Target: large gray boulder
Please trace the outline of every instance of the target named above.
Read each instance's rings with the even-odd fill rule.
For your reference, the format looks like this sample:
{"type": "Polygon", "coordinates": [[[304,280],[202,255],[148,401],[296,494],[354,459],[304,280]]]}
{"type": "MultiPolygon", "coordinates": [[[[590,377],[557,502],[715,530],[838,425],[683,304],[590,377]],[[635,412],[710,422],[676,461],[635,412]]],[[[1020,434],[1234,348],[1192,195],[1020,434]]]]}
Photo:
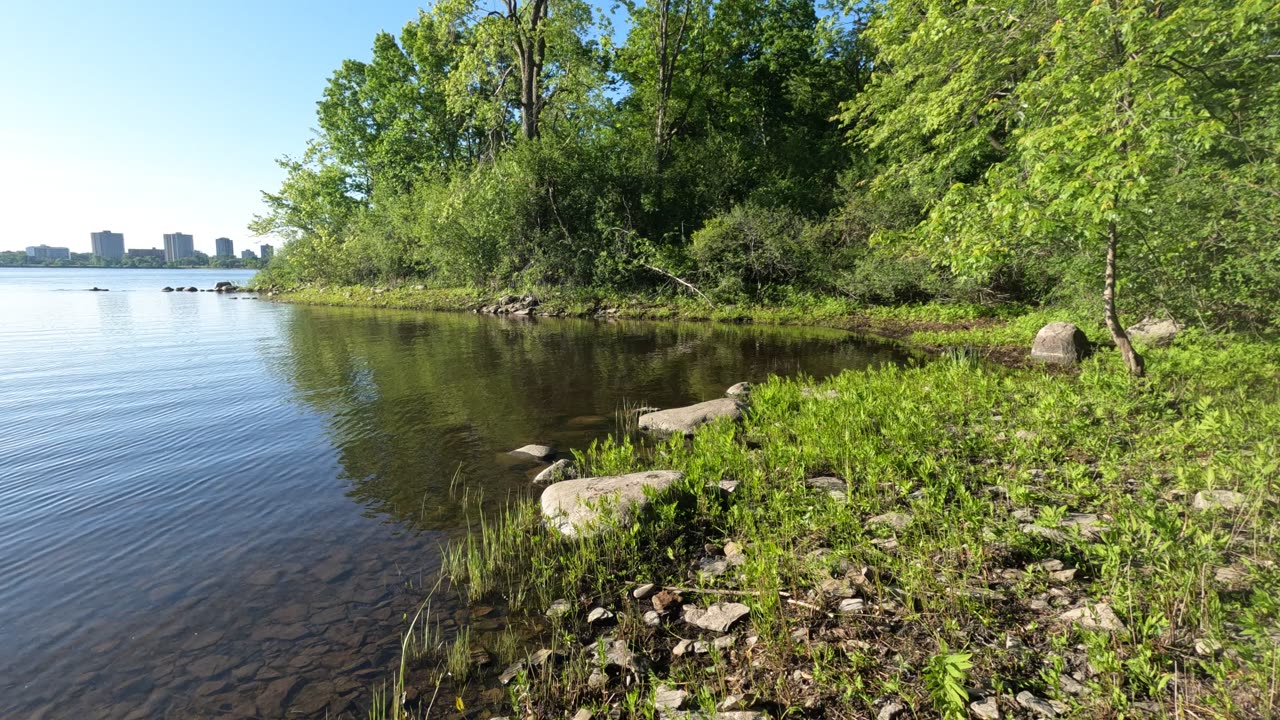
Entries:
{"type": "Polygon", "coordinates": [[[619,476],[597,477],[567,480],[550,485],[541,494],[541,509],[547,524],[569,537],[593,534],[600,529],[598,522],[606,507],[625,525],[649,502],[649,493],[662,493],[684,475],[678,471],[665,470],[634,473],[619,476]]]}
{"type": "Polygon", "coordinates": [[[1031,358],[1036,361],[1052,364],[1070,365],[1076,363],[1086,355],[1088,348],[1088,339],[1078,327],[1068,322],[1054,322],[1046,325],[1037,333],[1031,353],[1031,358]]]}
{"type": "Polygon", "coordinates": [[[638,423],[639,429],[653,432],[691,435],[697,427],[720,418],[740,419],[742,415],[742,405],[734,398],[721,398],[685,407],[669,409],[645,414],[639,417],[638,423]]]}
{"type": "Polygon", "coordinates": [[[1151,346],[1163,346],[1170,343],[1183,328],[1173,319],[1157,319],[1148,317],[1127,329],[1126,333],[1131,340],[1151,346]]]}

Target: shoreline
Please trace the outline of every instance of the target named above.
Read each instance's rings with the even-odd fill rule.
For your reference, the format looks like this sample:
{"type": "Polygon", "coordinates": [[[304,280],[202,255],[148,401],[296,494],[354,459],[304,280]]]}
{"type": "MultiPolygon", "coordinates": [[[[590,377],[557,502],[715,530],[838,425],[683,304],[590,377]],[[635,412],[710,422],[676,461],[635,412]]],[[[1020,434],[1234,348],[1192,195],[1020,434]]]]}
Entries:
{"type": "MultiPolygon", "coordinates": [[[[691,303],[547,297],[538,306],[547,316],[804,324],[862,331],[869,325],[919,349],[968,347],[921,365],[846,373],[816,385],[775,378],[753,389],[746,417],[703,424],[686,441],[627,432],[573,459],[584,477],[667,470],[683,474],[625,523],[606,519],[597,533],[568,539],[548,527],[536,499],[517,503],[450,547],[442,576],[451,592],[550,627],[539,633],[429,635],[411,626],[403,644],[404,669],[373,701],[372,717],[419,717],[454,700],[461,716],[699,717],[756,720],[800,711],[802,717],[1052,717],[1168,717],[1189,704],[1221,717],[1258,714],[1277,699],[1276,605],[1268,599],[1280,585],[1274,469],[1280,462],[1280,348],[1276,342],[1187,331],[1168,348],[1148,348],[1150,378],[1130,380],[1115,351],[1103,348],[1072,371],[1039,369],[1010,356],[1030,348],[1013,344],[1063,309],[978,318],[976,309],[918,306],[841,317],[846,305],[724,309],[715,316],[691,303]]],[[[474,291],[344,289],[276,294],[268,299],[311,304],[473,312],[494,301],[474,291]]]]}

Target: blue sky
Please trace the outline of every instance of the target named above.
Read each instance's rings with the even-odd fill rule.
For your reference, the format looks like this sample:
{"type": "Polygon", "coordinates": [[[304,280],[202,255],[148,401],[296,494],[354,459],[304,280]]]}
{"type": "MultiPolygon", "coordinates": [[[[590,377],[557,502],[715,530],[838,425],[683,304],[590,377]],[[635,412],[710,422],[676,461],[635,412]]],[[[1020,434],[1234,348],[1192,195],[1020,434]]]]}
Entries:
{"type": "Polygon", "coordinates": [[[384,0],[220,0],[209,2],[7,0],[0,8],[0,221],[4,225],[0,251],[42,243],[88,251],[90,231],[107,229],[125,233],[126,247],[162,247],[162,233],[179,231],[195,234],[197,249],[212,253],[215,237],[231,237],[239,250],[262,242],[250,237],[245,224],[261,209],[260,190],[276,188],[282,176],[274,161],[281,154],[299,154],[314,125],[314,106],[330,73],[347,57],[367,58],[377,30],[397,31],[416,14],[419,3],[384,0]]]}

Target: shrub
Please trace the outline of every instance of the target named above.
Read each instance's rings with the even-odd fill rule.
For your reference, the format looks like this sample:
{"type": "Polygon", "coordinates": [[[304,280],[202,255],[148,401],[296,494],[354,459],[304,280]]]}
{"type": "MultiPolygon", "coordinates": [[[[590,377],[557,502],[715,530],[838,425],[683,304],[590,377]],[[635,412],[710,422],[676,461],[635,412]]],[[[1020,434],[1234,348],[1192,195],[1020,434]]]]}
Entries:
{"type": "Polygon", "coordinates": [[[759,296],[766,287],[773,285],[804,285],[817,265],[817,252],[805,233],[806,223],[791,211],[746,205],[735,207],[727,213],[711,219],[692,236],[691,255],[699,266],[700,275],[723,297],[747,293],[759,296]]]}

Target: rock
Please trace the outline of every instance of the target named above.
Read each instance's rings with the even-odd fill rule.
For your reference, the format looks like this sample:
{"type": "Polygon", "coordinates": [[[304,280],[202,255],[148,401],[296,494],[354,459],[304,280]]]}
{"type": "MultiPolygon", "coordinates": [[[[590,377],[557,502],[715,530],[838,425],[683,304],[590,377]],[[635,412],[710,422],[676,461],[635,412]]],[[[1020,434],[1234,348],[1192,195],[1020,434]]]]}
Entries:
{"type": "Polygon", "coordinates": [[[549,467],[541,471],[534,479],[534,483],[539,484],[548,484],[562,481],[568,479],[575,479],[578,475],[576,470],[569,460],[565,459],[561,459],[556,461],[549,467]]]}
{"type": "Polygon", "coordinates": [[[678,591],[668,590],[664,589],[653,596],[651,602],[655,610],[660,613],[666,613],[671,606],[681,601],[681,595],[678,591]]]}
{"type": "Polygon", "coordinates": [[[187,287],[185,292],[197,292],[199,288],[193,287],[187,287]]]}
{"type": "Polygon", "coordinates": [[[846,482],[839,478],[828,476],[810,478],[805,481],[807,486],[827,492],[829,496],[838,501],[844,502],[848,500],[848,487],[846,482]]]}
{"type": "Polygon", "coordinates": [[[1171,319],[1157,319],[1148,317],[1125,330],[1131,340],[1151,346],[1161,346],[1168,345],[1183,328],[1177,322],[1171,319]]]}
{"type": "Polygon", "coordinates": [[[512,451],[510,454],[515,455],[527,455],[539,460],[546,460],[555,455],[555,450],[549,446],[534,444],[529,444],[512,451]]]}
{"type": "Polygon", "coordinates": [[[739,484],[737,480],[723,479],[717,483],[717,487],[723,492],[727,494],[731,494],[735,491],[739,484]]]}
{"type": "Polygon", "coordinates": [[[568,600],[560,599],[552,602],[545,615],[552,618],[565,616],[572,612],[572,606],[568,600]]]}
{"type": "Polygon", "coordinates": [[[1077,529],[1084,538],[1096,540],[1107,527],[1099,521],[1099,517],[1092,513],[1070,513],[1060,521],[1060,527],[1077,529]]]}
{"type": "Polygon", "coordinates": [[[654,583],[646,583],[637,587],[632,591],[632,595],[635,599],[642,600],[653,594],[657,587],[654,583]]]}
{"type": "Polygon", "coordinates": [[[1036,536],[1057,544],[1066,544],[1070,542],[1070,538],[1066,533],[1061,530],[1028,523],[1024,523],[1019,527],[1024,534],[1036,536]]]}
{"type": "Polygon", "coordinates": [[[522,660],[517,660],[505,669],[499,676],[499,680],[503,685],[507,685],[517,677],[526,667],[526,661],[522,660]]]}
{"type": "Polygon", "coordinates": [[[628,523],[636,511],[647,505],[649,498],[646,492],[662,493],[684,475],[678,471],[650,471],[610,477],[596,477],[562,481],[548,486],[541,495],[541,509],[547,523],[569,537],[597,532],[603,504],[609,503],[621,523],[628,523]]]}
{"type": "Polygon", "coordinates": [[[607,685],[608,677],[598,669],[594,669],[588,678],[587,683],[588,687],[592,689],[602,689],[607,685]]]}
{"type": "Polygon", "coordinates": [[[596,607],[591,610],[587,617],[588,624],[597,624],[604,623],[614,618],[614,613],[602,607],[596,607]]]}
{"type": "Polygon", "coordinates": [[[590,710],[583,708],[577,711],[571,720],[592,720],[593,714],[590,710]]]}
{"type": "Polygon", "coordinates": [[[174,291],[180,292],[184,292],[187,288],[184,286],[177,286],[174,291]]]}
{"type": "Polygon", "coordinates": [[[743,547],[732,540],[724,545],[723,551],[726,558],[732,560],[732,559],[743,555],[743,547]]]}
{"type": "Polygon", "coordinates": [[[1000,716],[999,705],[996,697],[992,696],[979,701],[970,703],[970,709],[975,716],[984,720],[999,720],[1000,716]]]}
{"type": "Polygon", "coordinates": [[[727,572],[729,565],[728,561],[724,558],[712,557],[705,557],[699,561],[699,573],[711,577],[719,577],[727,572]]]}
{"type": "Polygon", "coordinates": [[[909,526],[912,520],[912,515],[904,513],[890,512],[870,518],[868,524],[875,525],[880,524],[889,526],[896,530],[900,531],[909,526]]]}
{"type": "Polygon", "coordinates": [[[680,657],[688,653],[693,647],[694,643],[692,640],[682,639],[673,647],[672,652],[673,656],[680,657]]]}
{"type": "Polygon", "coordinates": [[[1088,353],[1088,340],[1084,333],[1072,323],[1064,322],[1054,322],[1046,325],[1037,333],[1031,353],[1032,360],[1052,364],[1069,365],[1077,363],[1088,353]]]}
{"type": "Polygon", "coordinates": [[[716,603],[705,609],[690,605],[683,606],[683,620],[688,623],[705,630],[721,633],[727,632],[737,621],[749,614],[749,609],[746,605],[739,603],[716,603]]]}
{"type": "Polygon", "coordinates": [[[1095,605],[1082,607],[1067,611],[1060,616],[1061,620],[1072,622],[1084,629],[1089,630],[1124,632],[1128,629],[1107,604],[1100,603],[1095,605]]]}
{"type": "Polygon", "coordinates": [[[613,640],[605,651],[605,661],[606,667],[616,667],[622,670],[637,673],[641,670],[640,661],[634,653],[630,650],[625,642],[621,640],[613,640]]]}
{"type": "Polygon", "coordinates": [[[691,435],[699,426],[721,418],[736,420],[742,418],[742,408],[737,400],[730,398],[722,398],[688,406],[644,414],[639,417],[638,424],[640,429],[652,432],[691,435]]]}
{"type": "Polygon", "coordinates": [[[1192,508],[1198,511],[1207,511],[1220,509],[1225,510],[1232,510],[1244,504],[1247,498],[1241,493],[1229,490],[1208,490],[1197,492],[1193,499],[1192,508]]]}
{"type": "Polygon", "coordinates": [[[279,717],[286,708],[290,697],[298,687],[300,681],[297,677],[285,676],[270,683],[259,695],[256,702],[259,713],[269,717],[279,717]]]}
{"type": "Polygon", "coordinates": [[[90,288],[90,291],[95,292],[104,292],[109,291],[108,289],[104,288],[100,288],[96,286],[90,288]]]}
{"type": "Polygon", "coordinates": [[[769,720],[770,716],[766,713],[761,711],[729,711],[725,712],[717,712],[714,716],[714,720],[769,720]]]}
{"type": "Polygon", "coordinates": [[[1207,637],[1203,637],[1196,640],[1194,648],[1197,654],[1204,657],[1215,657],[1222,652],[1222,646],[1220,642],[1207,637]]]}
{"type": "Polygon", "coordinates": [[[1014,433],[1015,439],[1025,442],[1032,442],[1039,438],[1037,434],[1031,431],[1025,430],[1019,430],[1014,433]]]}
{"type": "Polygon", "coordinates": [[[1214,576],[1216,581],[1225,585],[1234,586],[1246,580],[1248,576],[1248,570],[1241,565],[1232,565],[1230,566],[1222,566],[1214,568],[1214,576]]]}
{"type": "Polygon", "coordinates": [[[1072,581],[1077,573],[1077,569],[1067,569],[1050,573],[1050,577],[1054,582],[1063,583],[1068,583],[1072,581]]]}
{"type": "Polygon", "coordinates": [[[1017,702],[1024,708],[1044,717],[1052,718],[1057,717],[1063,708],[1060,703],[1055,703],[1038,697],[1028,691],[1021,691],[1016,697],[1017,702]]]}
{"type": "Polygon", "coordinates": [[[725,392],[726,396],[735,397],[748,396],[751,390],[751,384],[747,382],[739,382],[728,388],[725,392]]]}
{"type": "Polygon", "coordinates": [[[529,661],[530,666],[535,667],[542,667],[550,663],[554,663],[563,658],[560,653],[550,649],[543,648],[536,651],[530,656],[529,661]]]}
{"type": "Polygon", "coordinates": [[[645,625],[649,627],[658,627],[661,623],[661,616],[656,610],[649,610],[644,613],[642,620],[645,625]]]}
{"type": "Polygon", "coordinates": [[[853,614],[861,612],[864,606],[864,601],[857,598],[847,598],[840,601],[838,608],[838,612],[842,614],[853,614]]]}
{"type": "Polygon", "coordinates": [[[235,288],[234,283],[227,281],[220,281],[215,284],[214,291],[224,291],[235,288]]]}
{"type": "Polygon", "coordinates": [[[675,689],[661,688],[656,691],[654,701],[654,708],[661,713],[674,711],[682,709],[688,695],[686,691],[675,689]]]}
{"type": "Polygon", "coordinates": [[[893,720],[903,713],[907,709],[903,704],[896,702],[892,702],[882,707],[877,714],[877,720],[893,720]]]}
{"type": "Polygon", "coordinates": [[[1088,692],[1086,688],[1068,674],[1064,673],[1058,676],[1059,688],[1064,692],[1073,695],[1082,695],[1088,692]]]}
{"type": "Polygon", "coordinates": [[[164,286],[161,291],[164,292],[174,292],[174,287],[164,286]]]}

